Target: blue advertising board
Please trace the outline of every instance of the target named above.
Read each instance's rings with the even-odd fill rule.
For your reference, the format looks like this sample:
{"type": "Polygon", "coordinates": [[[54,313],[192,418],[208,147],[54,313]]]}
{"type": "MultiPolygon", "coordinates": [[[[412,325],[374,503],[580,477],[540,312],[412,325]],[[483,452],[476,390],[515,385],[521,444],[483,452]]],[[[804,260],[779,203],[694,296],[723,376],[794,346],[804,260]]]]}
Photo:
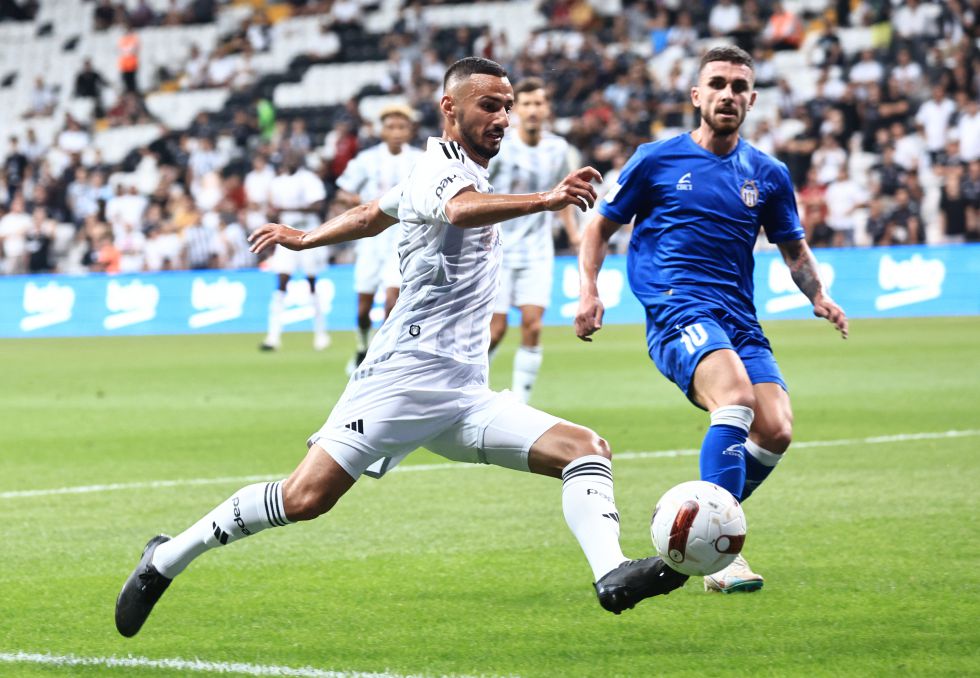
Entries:
{"type": "MultiPolygon", "coordinates": [[[[14,276],[0,278],[0,337],[35,337],[253,332],[265,332],[268,304],[277,276],[261,270],[235,271],[185,271],[141,274],[68,276],[62,275],[14,276]]],[[[964,315],[980,314],[980,245],[955,245],[854,249],[824,249],[816,251],[821,276],[831,294],[852,318],[964,315]]],[[[796,288],[777,251],[767,251],[756,254],[755,295],[759,317],[764,320],[812,317],[809,302],[796,288]]],[[[609,256],[600,275],[599,290],[606,307],[605,323],[644,323],[643,310],[628,288],[625,256],[609,256]]],[[[318,282],[317,293],[332,330],[353,330],[355,315],[352,266],[332,266],[318,282]]],[[[569,324],[576,313],[578,293],[578,268],[574,257],[559,257],[556,261],[552,303],[543,320],[550,325],[569,324]]],[[[313,327],[309,285],[298,278],[288,285],[284,329],[310,331],[313,327]]],[[[374,311],[381,316],[380,304],[374,311]]]]}

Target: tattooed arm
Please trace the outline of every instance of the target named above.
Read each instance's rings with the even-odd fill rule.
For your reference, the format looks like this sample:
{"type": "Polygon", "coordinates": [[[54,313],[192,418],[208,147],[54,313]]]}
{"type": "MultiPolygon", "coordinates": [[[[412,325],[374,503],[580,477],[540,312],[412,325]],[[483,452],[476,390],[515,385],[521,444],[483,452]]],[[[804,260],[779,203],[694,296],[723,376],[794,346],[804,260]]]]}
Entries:
{"type": "Polygon", "coordinates": [[[808,245],[803,239],[779,243],[778,246],[785,262],[791,271],[792,279],[800,290],[806,295],[813,305],[814,315],[825,318],[839,330],[843,339],[848,337],[848,321],[845,313],[825,292],[819,277],[816,262],[808,245]]]}

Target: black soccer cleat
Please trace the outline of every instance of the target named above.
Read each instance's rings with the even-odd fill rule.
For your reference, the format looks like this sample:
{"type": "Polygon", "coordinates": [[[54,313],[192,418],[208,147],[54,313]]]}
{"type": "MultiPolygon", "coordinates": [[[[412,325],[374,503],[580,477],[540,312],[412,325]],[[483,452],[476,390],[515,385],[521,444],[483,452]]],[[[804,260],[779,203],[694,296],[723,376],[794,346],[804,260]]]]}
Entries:
{"type": "Polygon", "coordinates": [[[689,577],[670,568],[659,556],[642,559],[625,561],[594,584],[600,605],[605,609],[616,614],[631,608],[644,599],[658,595],[665,595],[682,586],[689,577]]]}
{"type": "Polygon", "coordinates": [[[132,637],[139,631],[156,603],[172,581],[159,573],[151,563],[152,556],[157,546],[170,540],[167,535],[158,535],[149,540],[137,566],[125,582],[116,601],[115,612],[115,621],[118,632],[126,637],[132,637]]]}

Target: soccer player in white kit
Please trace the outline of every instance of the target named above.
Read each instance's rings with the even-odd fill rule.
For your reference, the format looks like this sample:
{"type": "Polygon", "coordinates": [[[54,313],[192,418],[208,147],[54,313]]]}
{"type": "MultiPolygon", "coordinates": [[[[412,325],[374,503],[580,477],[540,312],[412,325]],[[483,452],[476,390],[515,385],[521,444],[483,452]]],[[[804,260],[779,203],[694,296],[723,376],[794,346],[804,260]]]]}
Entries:
{"type": "MultiPolygon", "coordinates": [[[[361,152],[351,160],[337,181],[338,192],[337,201],[348,207],[375,200],[407,178],[423,151],[408,144],[414,133],[414,112],[408,106],[395,104],[384,107],[380,113],[382,142],[361,152]]],[[[349,372],[361,364],[366,354],[372,324],[371,315],[375,295],[379,288],[385,288],[385,318],[389,315],[397,299],[401,282],[398,259],[397,229],[388,229],[375,237],[358,239],[356,246],[356,257],[354,265],[354,284],[357,295],[357,341],[356,354],[351,362],[349,372]]]]}
{"type": "MultiPolygon", "coordinates": [[[[325,248],[299,252],[277,246],[270,263],[271,269],[278,274],[277,288],[270,300],[267,335],[260,347],[264,351],[278,350],[282,344],[283,321],[288,283],[294,273],[301,272],[308,281],[313,312],[314,337],[313,346],[315,350],[323,350],[329,346],[330,340],[326,327],[326,318],[316,293],[316,278],[328,265],[328,252],[325,248]]],[[[271,181],[269,187],[269,204],[275,220],[287,222],[304,231],[311,230],[319,224],[319,216],[326,194],[323,184],[318,176],[303,166],[302,155],[294,152],[284,158],[280,174],[271,181]]]]}
{"type": "MultiPolygon", "coordinates": [[[[515,354],[512,377],[512,391],[524,402],[528,402],[542,362],[541,334],[542,318],[551,298],[554,262],[553,228],[556,218],[560,219],[572,246],[577,247],[579,236],[575,206],[571,205],[558,212],[540,212],[500,223],[504,251],[500,290],[491,322],[491,357],[507,331],[509,309],[513,306],[521,310],[521,342],[515,354]]],[[[495,190],[506,193],[520,193],[540,191],[554,185],[570,171],[571,148],[566,140],[543,129],[550,117],[550,105],[543,80],[529,77],[515,85],[515,112],[520,121],[519,127],[506,135],[490,165],[490,177],[495,190]]]]}
{"type": "Polygon", "coordinates": [[[656,557],[627,561],[619,545],[619,516],[614,499],[609,445],[593,431],[537,410],[487,386],[489,321],[497,288],[501,251],[497,222],[534,212],[595,204],[596,193],[589,182],[600,178],[594,168],[577,169],[549,191],[522,195],[493,195],[485,166],[499,147],[514,98],[504,70],[493,61],[469,56],[448,69],[440,104],[445,123],[443,139],[433,138],[409,179],[380,200],[354,208],[307,234],[277,223],[261,227],[252,237],[253,251],[274,243],[300,250],[349,238],[375,234],[399,220],[403,283],[400,298],[324,425],[309,438],[307,455],[287,480],[245,486],[177,537],[153,536],[116,600],[116,627],[124,637],[136,634],[169,584],[197,555],[266,529],[316,517],[330,510],[370,465],[424,447],[453,460],[492,464],[563,479],[562,510],[592,569],[600,604],[616,614],[650,596],[668,593],[685,580],[656,557]]]}

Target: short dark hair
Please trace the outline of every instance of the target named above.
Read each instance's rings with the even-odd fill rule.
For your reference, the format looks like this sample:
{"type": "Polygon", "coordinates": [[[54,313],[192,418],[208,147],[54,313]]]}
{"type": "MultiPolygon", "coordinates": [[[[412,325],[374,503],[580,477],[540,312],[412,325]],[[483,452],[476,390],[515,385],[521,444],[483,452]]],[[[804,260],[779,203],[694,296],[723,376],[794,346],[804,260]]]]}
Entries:
{"type": "Polygon", "coordinates": [[[514,87],[515,100],[521,93],[527,93],[545,89],[545,83],[541,78],[535,77],[528,77],[519,81],[514,87]]]}
{"type": "Polygon", "coordinates": [[[451,82],[455,80],[464,80],[475,74],[485,74],[503,78],[507,76],[506,70],[499,64],[491,60],[480,57],[465,57],[452,64],[446,72],[443,83],[444,91],[448,91],[451,82]]]}
{"type": "Polygon", "coordinates": [[[739,47],[732,45],[726,45],[713,48],[706,52],[701,59],[698,72],[700,73],[708,63],[718,61],[726,62],[744,65],[754,72],[754,62],[750,54],[739,47]]]}

